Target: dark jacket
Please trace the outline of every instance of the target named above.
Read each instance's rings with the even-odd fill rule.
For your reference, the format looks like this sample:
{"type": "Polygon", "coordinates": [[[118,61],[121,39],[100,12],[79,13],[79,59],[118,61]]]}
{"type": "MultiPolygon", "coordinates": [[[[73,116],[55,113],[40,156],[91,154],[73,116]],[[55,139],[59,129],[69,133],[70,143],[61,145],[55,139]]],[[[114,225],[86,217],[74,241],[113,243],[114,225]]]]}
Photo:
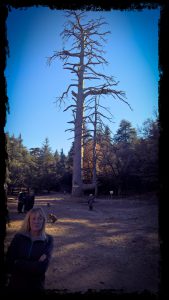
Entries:
{"type": "Polygon", "coordinates": [[[11,276],[9,284],[9,288],[13,290],[29,290],[27,291],[36,290],[41,290],[44,288],[45,274],[48,267],[51,254],[53,247],[53,237],[47,234],[46,237],[33,240],[27,235],[22,234],[18,232],[14,237],[8,249],[6,257],[6,265],[7,271],[11,276]],[[38,261],[43,254],[47,254],[47,258],[42,262],[38,261]]]}

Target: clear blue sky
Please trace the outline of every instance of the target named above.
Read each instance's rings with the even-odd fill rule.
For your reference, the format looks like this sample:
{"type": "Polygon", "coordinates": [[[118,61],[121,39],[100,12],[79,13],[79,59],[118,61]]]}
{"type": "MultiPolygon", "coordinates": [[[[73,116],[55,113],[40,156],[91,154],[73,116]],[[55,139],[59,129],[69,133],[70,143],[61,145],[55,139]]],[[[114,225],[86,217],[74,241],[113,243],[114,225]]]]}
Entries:
{"type": "MultiPolygon", "coordinates": [[[[61,95],[66,89],[71,79],[69,71],[62,68],[62,62],[58,59],[54,61],[50,67],[46,64],[47,58],[52,55],[55,50],[62,50],[62,40],[60,36],[65,20],[64,11],[58,10],[51,10],[47,7],[40,6],[23,9],[13,9],[9,14],[7,20],[7,36],[9,44],[10,54],[5,72],[7,83],[7,95],[9,99],[10,112],[7,116],[7,121],[5,130],[17,137],[20,133],[23,139],[23,143],[28,149],[34,147],[41,147],[46,137],[48,137],[50,145],[53,151],[63,149],[66,155],[72,145],[72,134],[64,131],[70,126],[66,122],[71,120],[71,111],[63,112],[64,106],[59,110],[55,103],[56,97],[61,95]]],[[[104,50],[106,51],[105,58],[110,64],[104,68],[103,72],[108,75],[113,75],[119,82],[118,89],[125,91],[128,101],[133,109],[133,112],[123,103],[112,98],[104,98],[105,106],[109,107],[111,112],[114,116],[113,123],[106,123],[115,134],[121,120],[125,119],[131,122],[133,127],[141,126],[144,121],[148,118],[154,118],[154,110],[158,112],[158,83],[159,79],[158,60],[158,24],[160,16],[160,8],[158,9],[145,9],[141,11],[134,10],[130,11],[119,11],[113,10],[109,12],[100,11],[102,12],[87,11],[86,14],[88,18],[94,19],[103,16],[108,24],[106,28],[112,32],[107,36],[108,40],[104,50]]]]}

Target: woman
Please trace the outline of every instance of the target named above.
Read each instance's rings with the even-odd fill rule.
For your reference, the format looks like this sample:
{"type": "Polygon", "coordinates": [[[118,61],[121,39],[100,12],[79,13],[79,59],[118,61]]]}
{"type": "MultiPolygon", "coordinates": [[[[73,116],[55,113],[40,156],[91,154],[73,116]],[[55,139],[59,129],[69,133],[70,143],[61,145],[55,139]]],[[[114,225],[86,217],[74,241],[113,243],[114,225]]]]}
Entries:
{"type": "Polygon", "coordinates": [[[21,229],[14,237],[8,249],[6,257],[7,272],[10,274],[8,288],[13,291],[18,291],[25,290],[29,292],[34,291],[43,291],[44,287],[45,279],[45,274],[47,270],[51,256],[51,254],[53,247],[53,237],[45,233],[46,217],[42,208],[32,208],[26,215],[22,225],[21,229]]]}

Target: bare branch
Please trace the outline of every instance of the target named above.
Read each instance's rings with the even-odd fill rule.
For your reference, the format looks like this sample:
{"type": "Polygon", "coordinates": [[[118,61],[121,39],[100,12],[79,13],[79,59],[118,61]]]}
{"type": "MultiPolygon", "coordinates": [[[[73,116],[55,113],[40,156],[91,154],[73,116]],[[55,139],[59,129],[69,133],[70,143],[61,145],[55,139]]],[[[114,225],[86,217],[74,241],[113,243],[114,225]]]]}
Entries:
{"type": "Polygon", "coordinates": [[[85,98],[90,95],[106,95],[110,94],[111,95],[115,98],[116,97],[128,105],[131,110],[132,110],[131,106],[130,105],[127,101],[125,101],[123,97],[125,97],[125,93],[122,91],[118,91],[110,89],[106,89],[102,88],[104,89],[92,89],[86,93],[84,95],[85,98]]]}
{"type": "Polygon", "coordinates": [[[73,107],[76,107],[76,105],[70,105],[63,110],[64,112],[68,110],[73,107]]]}
{"type": "Polygon", "coordinates": [[[61,96],[56,98],[56,103],[59,103],[60,108],[61,106],[61,104],[66,102],[63,101],[65,100],[63,99],[67,98],[70,88],[74,86],[74,87],[78,87],[78,85],[76,84],[70,84],[65,92],[63,92],[61,96]]]}
{"type": "Polygon", "coordinates": [[[72,92],[72,94],[77,100],[77,92],[76,94],[73,90],[72,92]]]}

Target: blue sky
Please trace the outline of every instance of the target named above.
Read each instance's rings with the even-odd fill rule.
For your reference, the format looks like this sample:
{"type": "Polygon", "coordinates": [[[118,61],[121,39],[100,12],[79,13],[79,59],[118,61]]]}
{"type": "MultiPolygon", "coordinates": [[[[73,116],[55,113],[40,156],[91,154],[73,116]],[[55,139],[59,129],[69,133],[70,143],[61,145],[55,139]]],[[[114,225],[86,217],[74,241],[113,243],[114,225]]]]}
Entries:
{"type": "MultiPolygon", "coordinates": [[[[72,141],[73,134],[64,131],[69,128],[67,122],[71,120],[71,111],[63,112],[64,106],[59,109],[55,103],[56,97],[61,95],[65,91],[67,86],[71,83],[71,77],[69,71],[62,68],[62,62],[58,59],[54,61],[49,67],[47,64],[47,57],[51,56],[55,50],[62,50],[62,40],[60,36],[65,22],[64,11],[60,10],[52,10],[47,7],[40,6],[23,9],[12,9],[7,18],[7,37],[9,45],[10,56],[7,60],[7,66],[5,72],[7,83],[7,95],[9,99],[10,112],[7,116],[7,121],[5,130],[16,136],[22,135],[23,143],[28,149],[34,147],[41,147],[46,137],[48,137],[50,145],[53,151],[63,149],[65,154],[69,151],[72,141]]],[[[108,12],[100,11],[102,12],[87,11],[86,16],[90,19],[98,18],[100,16],[104,17],[107,23],[106,30],[112,31],[107,37],[107,43],[104,48],[106,52],[105,57],[110,65],[104,67],[103,72],[108,75],[113,75],[117,81],[119,81],[118,89],[125,91],[129,103],[133,109],[133,112],[122,102],[109,97],[104,98],[104,103],[110,110],[113,115],[113,123],[107,123],[114,134],[118,128],[121,120],[125,119],[131,122],[133,127],[141,126],[144,121],[148,118],[154,118],[154,111],[158,111],[158,83],[159,79],[158,60],[158,24],[160,16],[160,9],[145,9],[141,11],[134,10],[124,11],[113,10],[108,12]]]]}

